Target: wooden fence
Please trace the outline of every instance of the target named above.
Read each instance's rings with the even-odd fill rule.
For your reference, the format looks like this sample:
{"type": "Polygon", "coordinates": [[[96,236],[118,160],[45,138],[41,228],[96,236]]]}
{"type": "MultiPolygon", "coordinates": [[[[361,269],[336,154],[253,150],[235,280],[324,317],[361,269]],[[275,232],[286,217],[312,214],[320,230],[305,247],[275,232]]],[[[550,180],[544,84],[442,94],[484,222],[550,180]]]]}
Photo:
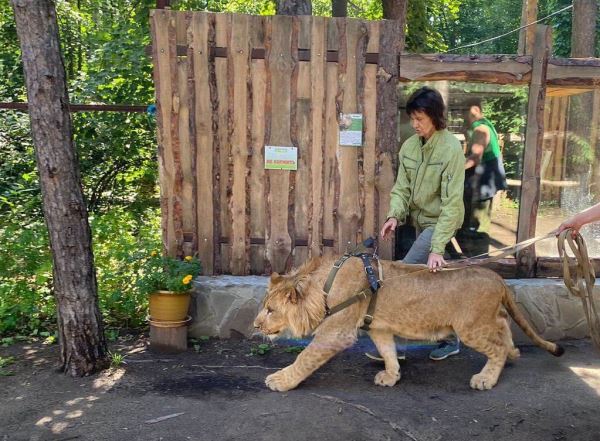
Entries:
{"type": "MultiPolygon", "coordinates": [[[[163,243],[169,255],[199,254],[205,274],[260,274],[289,269],[311,256],[336,253],[376,233],[385,219],[394,178],[393,164],[396,150],[398,61],[403,42],[401,22],[314,17],[259,16],[154,10],[151,17],[157,112],[163,243]],[[297,146],[298,152],[298,171],[265,170],[264,146],[297,146]],[[343,147],[338,144],[339,113],[363,114],[363,147],[343,147]]],[[[390,242],[379,248],[384,259],[393,257],[390,242]]]]}

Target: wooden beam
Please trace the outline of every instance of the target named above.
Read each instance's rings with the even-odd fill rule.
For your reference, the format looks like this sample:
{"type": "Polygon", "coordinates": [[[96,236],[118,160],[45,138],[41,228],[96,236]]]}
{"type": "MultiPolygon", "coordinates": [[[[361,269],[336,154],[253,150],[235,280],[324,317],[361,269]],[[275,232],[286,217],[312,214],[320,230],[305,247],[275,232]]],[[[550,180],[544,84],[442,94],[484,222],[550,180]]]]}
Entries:
{"type": "Polygon", "coordinates": [[[547,76],[547,85],[566,87],[565,86],[583,87],[596,87],[600,86],[600,58],[553,58],[549,60],[547,76]]]}
{"type": "MultiPolygon", "coordinates": [[[[536,31],[536,43],[533,55],[533,65],[529,97],[522,182],[517,237],[518,242],[534,237],[540,193],[541,181],[540,177],[544,128],[543,121],[546,91],[545,87],[548,61],[551,50],[551,29],[545,25],[538,25],[536,31]]],[[[535,277],[535,247],[531,246],[517,254],[517,277],[535,277]]]]}
{"type": "Polygon", "coordinates": [[[434,81],[439,80],[462,81],[474,81],[499,84],[526,84],[530,81],[531,65],[532,56],[484,55],[472,56],[464,55],[430,54],[402,54],[400,62],[400,81],[434,81]]]}
{"type": "MultiPolygon", "coordinates": [[[[562,259],[558,257],[541,257],[537,259],[536,272],[536,277],[540,278],[553,277],[563,277],[563,272],[562,259]]],[[[591,261],[596,275],[600,274],[600,258],[593,258],[591,261]]],[[[576,272],[575,262],[569,265],[572,273],[576,272]]]]}
{"type": "MultiPolygon", "coordinates": [[[[69,104],[68,108],[70,112],[104,111],[125,112],[146,112],[148,105],[121,105],[99,104],[92,105],[88,104],[69,104]]],[[[28,111],[28,103],[20,102],[2,102],[0,105],[0,109],[6,109],[28,111]]]]}

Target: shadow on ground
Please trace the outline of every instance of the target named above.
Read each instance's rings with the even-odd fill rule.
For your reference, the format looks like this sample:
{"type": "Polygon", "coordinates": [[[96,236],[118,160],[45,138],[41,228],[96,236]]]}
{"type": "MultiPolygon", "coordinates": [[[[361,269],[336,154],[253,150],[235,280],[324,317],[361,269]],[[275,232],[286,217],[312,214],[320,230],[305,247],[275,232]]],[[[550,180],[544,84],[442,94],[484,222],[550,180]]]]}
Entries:
{"type": "Polygon", "coordinates": [[[366,338],[318,371],[297,389],[283,394],[269,391],[264,386],[264,376],[293,362],[298,342],[282,341],[263,355],[251,355],[262,342],[242,340],[208,340],[179,355],[158,355],[147,351],[145,339],[137,337],[115,343],[110,350],[125,354],[126,364],[93,377],[73,379],[54,372],[58,348],[39,344],[15,345],[1,350],[0,356],[14,356],[16,361],[10,367],[11,376],[0,376],[0,440],[284,440],[494,440],[597,440],[600,432],[600,359],[598,351],[587,340],[565,342],[566,354],[558,359],[533,346],[521,347],[522,357],[506,367],[498,385],[489,392],[472,391],[468,386],[470,377],[482,368],[485,358],[469,350],[442,362],[432,362],[427,357],[430,348],[419,346],[409,348],[407,361],[402,364],[402,380],[393,388],[376,387],[372,378],[382,367],[362,355],[372,347],[366,338]]]}

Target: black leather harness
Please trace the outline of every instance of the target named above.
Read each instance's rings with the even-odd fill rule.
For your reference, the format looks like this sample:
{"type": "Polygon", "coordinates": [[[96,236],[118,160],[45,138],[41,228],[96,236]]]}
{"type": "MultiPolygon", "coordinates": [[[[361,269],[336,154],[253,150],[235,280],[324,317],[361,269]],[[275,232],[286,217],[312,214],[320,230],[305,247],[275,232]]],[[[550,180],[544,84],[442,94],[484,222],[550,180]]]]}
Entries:
{"type": "Polygon", "coordinates": [[[374,242],[374,238],[369,238],[351,251],[347,251],[342,257],[335,262],[328,276],[323,289],[327,297],[333,284],[336,274],[343,264],[351,257],[357,257],[362,260],[366,275],[369,287],[362,290],[348,299],[333,307],[329,308],[326,300],[326,316],[330,316],[346,308],[355,303],[370,297],[367,313],[364,318],[364,324],[360,328],[368,331],[372,322],[377,300],[377,292],[381,285],[380,274],[378,277],[371,263],[372,259],[378,259],[376,252],[368,253],[366,249],[373,248],[374,242]]]}

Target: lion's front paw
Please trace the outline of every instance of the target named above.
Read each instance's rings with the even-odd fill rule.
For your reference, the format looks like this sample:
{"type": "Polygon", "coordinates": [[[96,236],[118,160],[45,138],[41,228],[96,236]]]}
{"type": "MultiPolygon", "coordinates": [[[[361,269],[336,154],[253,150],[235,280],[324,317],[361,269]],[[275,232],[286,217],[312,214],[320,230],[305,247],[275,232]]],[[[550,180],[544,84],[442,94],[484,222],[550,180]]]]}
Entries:
{"type": "Polygon", "coordinates": [[[390,373],[385,370],[381,370],[383,371],[378,372],[375,377],[374,382],[377,385],[390,387],[395,385],[400,378],[400,373],[398,372],[394,373],[390,373]]]}
{"type": "Polygon", "coordinates": [[[284,370],[280,370],[266,377],[265,383],[271,390],[276,391],[284,392],[292,389],[297,385],[291,382],[290,382],[284,370]]]}
{"type": "Polygon", "coordinates": [[[488,390],[496,385],[497,381],[484,374],[480,373],[475,375],[471,378],[470,383],[471,388],[481,390],[488,390]]]}

